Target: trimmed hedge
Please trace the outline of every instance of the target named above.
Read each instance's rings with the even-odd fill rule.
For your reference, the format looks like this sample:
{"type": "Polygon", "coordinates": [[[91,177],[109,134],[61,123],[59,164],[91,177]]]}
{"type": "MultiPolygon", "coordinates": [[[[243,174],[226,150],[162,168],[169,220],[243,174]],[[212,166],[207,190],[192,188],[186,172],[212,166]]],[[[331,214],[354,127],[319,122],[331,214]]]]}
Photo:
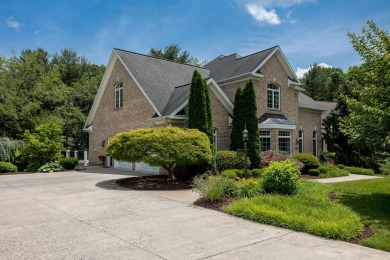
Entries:
{"type": "Polygon", "coordinates": [[[287,160],[280,162],[271,162],[269,166],[264,170],[263,175],[263,188],[266,193],[274,194],[289,195],[296,193],[300,173],[299,169],[294,162],[287,160]]]}
{"type": "Polygon", "coordinates": [[[17,168],[15,165],[9,162],[0,162],[0,173],[11,172],[17,172],[18,169],[17,168]]]}
{"type": "MultiPolygon", "coordinates": [[[[243,157],[238,157],[236,152],[234,151],[222,150],[217,152],[216,157],[216,166],[218,171],[221,172],[228,169],[238,169],[243,168],[245,167],[244,162],[245,162],[243,157]]],[[[248,158],[247,159],[247,164],[248,168],[250,166],[250,162],[248,158]]]]}
{"type": "Polygon", "coordinates": [[[227,169],[229,170],[224,170],[221,174],[221,175],[230,179],[237,179],[237,176],[236,171],[240,171],[236,169],[227,169]]]}
{"type": "Polygon", "coordinates": [[[335,165],[337,168],[344,169],[346,166],[342,164],[339,164],[335,165]]]}
{"type": "Polygon", "coordinates": [[[339,168],[332,165],[328,165],[326,166],[322,166],[317,169],[320,171],[320,178],[325,178],[336,177],[347,176],[349,175],[348,171],[339,168]]]}
{"type": "Polygon", "coordinates": [[[252,175],[254,178],[258,178],[261,177],[263,172],[264,168],[263,169],[259,169],[255,168],[257,169],[252,169],[252,175]]]}
{"type": "Polygon", "coordinates": [[[354,167],[345,167],[344,170],[345,170],[352,174],[367,175],[373,175],[374,173],[375,172],[371,169],[369,169],[354,167]]]}
{"type": "Polygon", "coordinates": [[[320,162],[318,160],[314,155],[305,153],[301,153],[293,156],[293,158],[299,161],[305,165],[303,169],[304,172],[306,172],[310,170],[311,169],[315,169],[321,166],[320,162]]]}
{"type": "Polygon", "coordinates": [[[75,168],[77,165],[79,160],[76,158],[71,157],[69,158],[61,158],[59,159],[59,163],[63,168],[67,170],[71,170],[75,169],[75,168]]]}
{"type": "Polygon", "coordinates": [[[319,176],[320,174],[320,170],[316,169],[311,169],[308,171],[310,175],[315,176],[319,176]]]}

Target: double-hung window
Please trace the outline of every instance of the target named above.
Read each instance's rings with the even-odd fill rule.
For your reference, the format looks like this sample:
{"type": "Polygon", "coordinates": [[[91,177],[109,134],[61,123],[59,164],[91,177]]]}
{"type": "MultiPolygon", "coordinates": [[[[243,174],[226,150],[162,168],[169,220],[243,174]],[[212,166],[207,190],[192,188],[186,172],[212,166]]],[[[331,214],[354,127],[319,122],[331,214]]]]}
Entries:
{"type": "Polygon", "coordinates": [[[267,88],[267,107],[273,109],[280,109],[280,87],[274,84],[270,84],[267,88]]]}
{"type": "Polygon", "coordinates": [[[317,131],[313,131],[313,155],[316,156],[317,156],[317,131]]]}
{"type": "Polygon", "coordinates": [[[269,131],[260,131],[260,136],[261,150],[262,152],[265,151],[271,150],[271,132],[269,131]]]}
{"type": "Polygon", "coordinates": [[[291,132],[287,131],[279,131],[278,142],[279,151],[283,152],[289,155],[291,155],[291,132]]]}
{"type": "Polygon", "coordinates": [[[304,133],[301,129],[301,131],[299,131],[298,144],[298,149],[299,153],[303,153],[304,151],[304,133]]]}
{"type": "Polygon", "coordinates": [[[118,83],[115,87],[115,109],[117,109],[123,107],[123,85],[122,83],[118,83]]]}

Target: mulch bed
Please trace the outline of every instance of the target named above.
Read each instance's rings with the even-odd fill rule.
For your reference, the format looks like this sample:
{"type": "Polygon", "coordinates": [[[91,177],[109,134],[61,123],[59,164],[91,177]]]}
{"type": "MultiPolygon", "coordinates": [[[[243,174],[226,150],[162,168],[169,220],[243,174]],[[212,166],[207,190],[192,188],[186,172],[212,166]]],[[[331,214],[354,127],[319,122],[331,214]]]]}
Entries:
{"type": "Polygon", "coordinates": [[[221,200],[215,201],[209,201],[203,198],[200,198],[194,202],[194,205],[209,209],[218,211],[223,212],[222,208],[225,206],[229,205],[230,202],[231,204],[232,199],[228,198],[225,198],[221,200]]]}
{"type": "Polygon", "coordinates": [[[115,182],[122,187],[137,190],[173,190],[192,189],[192,179],[178,179],[170,180],[167,175],[157,175],[153,176],[133,177],[121,179],[115,182]]]}
{"type": "Polygon", "coordinates": [[[10,175],[25,174],[31,174],[34,172],[6,172],[4,173],[0,173],[0,175],[10,175]]]}

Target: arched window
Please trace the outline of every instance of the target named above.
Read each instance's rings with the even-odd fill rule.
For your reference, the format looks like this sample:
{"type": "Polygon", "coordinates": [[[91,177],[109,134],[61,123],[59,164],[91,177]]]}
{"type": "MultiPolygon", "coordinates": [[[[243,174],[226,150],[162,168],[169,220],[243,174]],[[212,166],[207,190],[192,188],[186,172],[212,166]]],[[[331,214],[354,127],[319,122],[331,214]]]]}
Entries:
{"type": "Polygon", "coordinates": [[[299,132],[298,143],[298,149],[299,153],[303,153],[304,151],[304,133],[301,129],[299,132]]]}
{"type": "Polygon", "coordinates": [[[115,108],[117,109],[123,107],[123,85],[122,83],[118,83],[115,87],[115,108]]]}
{"type": "Polygon", "coordinates": [[[274,84],[269,84],[267,90],[267,107],[273,109],[280,109],[280,87],[274,84]]]}

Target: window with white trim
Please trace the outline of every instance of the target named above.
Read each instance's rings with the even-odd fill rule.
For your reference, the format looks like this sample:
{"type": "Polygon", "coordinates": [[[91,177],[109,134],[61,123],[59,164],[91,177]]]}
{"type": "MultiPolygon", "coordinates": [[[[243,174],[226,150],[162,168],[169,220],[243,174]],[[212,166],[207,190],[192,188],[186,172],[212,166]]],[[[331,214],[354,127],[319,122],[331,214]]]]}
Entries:
{"type": "Polygon", "coordinates": [[[261,150],[262,152],[265,151],[271,150],[271,131],[261,131],[259,132],[260,138],[261,150]]]}
{"type": "Polygon", "coordinates": [[[269,84],[267,88],[267,107],[269,108],[276,109],[280,109],[280,87],[274,84],[269,84]]]}
{"type": "Polygon", "coordinates": [[[304,133],[301,129],[299,132],[298,141],[298,151],[299,153],[303,153],[304,151],[304,133]]]}
{"type": "Polygon", "coordinates": [[[278,141],[278,145],[279,151],[285,152],[286,154],[291,155],[291,132],[287,131],[279,131],[278,141]]]}
{"type": "Polygon", "coordinates": [[[317,131],[313,131],[313,155],[317,157],[317,131]]]}
{"type": "Polygon", "coordinates": [[[123,107],[123,85],[122,83],[118,83],[115,87],[115,109],[117,109],[123,107]]]}

